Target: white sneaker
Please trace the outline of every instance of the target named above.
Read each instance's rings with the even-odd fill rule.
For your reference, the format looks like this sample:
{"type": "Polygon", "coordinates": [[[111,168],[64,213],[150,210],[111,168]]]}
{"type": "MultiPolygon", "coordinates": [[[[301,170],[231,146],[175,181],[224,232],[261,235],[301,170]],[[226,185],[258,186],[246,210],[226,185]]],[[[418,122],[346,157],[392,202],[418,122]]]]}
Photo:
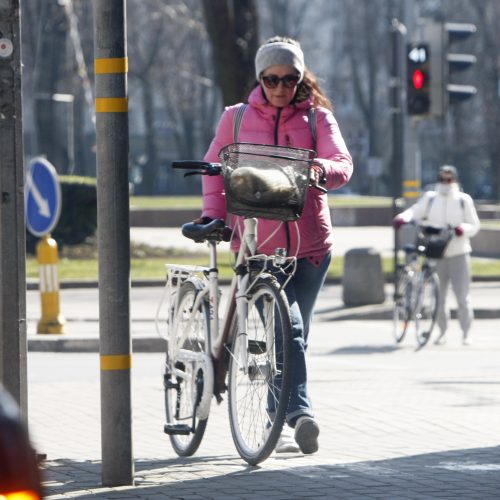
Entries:
{"type": "Polygon", "coordinates": [[[275,449],[276,453],[294,453],[299,452],[299,447],[294,438],[293,429],[291,428],[285,423],[282,430],[281,434],[277,442],[275,449]]]}
{"type": "Polygon", "coordinates": [[[297,421],[295,428],[295,439],[302,453],[307,454],[315,453],[319,449],[318,440],[319,433],[320,431],[319,426],[313,418],[309,416],[302,416],[297,421]]]}
{"type": "Polygon", "coordinates": [[[465,346],[469,346],[473,344],[472,343],[468,335],[464,335],[463,338],[462,344],[465,346]]]}

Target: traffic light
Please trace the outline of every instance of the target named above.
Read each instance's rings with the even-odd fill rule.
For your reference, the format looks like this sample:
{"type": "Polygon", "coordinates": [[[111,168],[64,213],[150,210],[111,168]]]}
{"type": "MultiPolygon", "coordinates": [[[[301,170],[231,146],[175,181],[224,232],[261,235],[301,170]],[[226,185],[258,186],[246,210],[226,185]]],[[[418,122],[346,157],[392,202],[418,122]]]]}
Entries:
{"type": "Polygon", "coordinates": [[[449,106],[467,99],[476,94],[476,87],[455,82],[456,74],[465,70],[475,64],[476,58],[473,54],[454,53],[453,44],[467,39],[476,32],[476,26],[468,23],[441,23],[430,20],[426,20],[423,27],[423,35],[429,44],[431,57],[430,66],[433,77],[431,82],[430,97],[431,104],[429,113],[435,116],[443,116],[447,111],[449,106]]]}
{"type": "Polygon", "coordinates": [[[470,54],[456,53],[452,52],[451,46],[454,41],[462,41],[468,38],[476,32],[476,25],[467,23],[444,23],[444,30],[445,58],[445,71],[447,70],[448,74],[445,73],[447,95],[449,104],[453,104],[473,97],[477,91],[474,86],[454,83],[451,78],[457,73],[467,69],[476,63],[476,56],[470,54]]]}
{"type": "Polygon", "coordinates": [[[424,115],[429,113],[431,104],[431,78],[429,44],[425,43],[409,43],[407,47],[407,111],[409,115],[424,115]]]}

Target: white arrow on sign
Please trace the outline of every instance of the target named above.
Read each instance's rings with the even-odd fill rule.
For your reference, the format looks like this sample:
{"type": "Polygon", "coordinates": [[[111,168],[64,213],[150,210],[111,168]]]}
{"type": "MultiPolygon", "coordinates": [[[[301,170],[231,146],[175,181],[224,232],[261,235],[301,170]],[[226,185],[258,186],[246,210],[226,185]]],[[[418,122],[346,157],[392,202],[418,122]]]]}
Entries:
{"type": "Polygon", "coordinates": [[[27,176],[27,185],[28,189],[33,195],[33,197],[38,207],[38,213],[44,217],[49,218],[51,215],[48,201],[42,196],[36,185],[33,181],[31,172],[29,172],[27,176]]]}

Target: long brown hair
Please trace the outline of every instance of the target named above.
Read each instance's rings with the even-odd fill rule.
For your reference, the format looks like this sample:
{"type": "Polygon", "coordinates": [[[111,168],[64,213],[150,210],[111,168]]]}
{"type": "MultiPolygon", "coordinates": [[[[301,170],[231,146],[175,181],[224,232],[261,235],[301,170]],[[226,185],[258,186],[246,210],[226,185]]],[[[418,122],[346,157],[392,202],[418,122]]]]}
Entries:
{"type": "Polygon", "coordinates": [[[321,106],[333,111],[333,106],[330,100],[326,96],[320,86],[315,75],[309,70],[305,68],[303,80],[299,83],[293,102],[301,102],[311,97],[314,107],[321,106]]]}

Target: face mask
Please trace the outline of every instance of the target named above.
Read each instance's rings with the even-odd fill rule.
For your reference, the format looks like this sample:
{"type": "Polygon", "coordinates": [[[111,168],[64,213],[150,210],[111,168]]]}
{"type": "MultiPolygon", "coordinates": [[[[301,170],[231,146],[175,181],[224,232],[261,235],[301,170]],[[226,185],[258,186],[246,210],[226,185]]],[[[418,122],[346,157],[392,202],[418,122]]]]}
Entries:
{"type": "Polygon", "coordinates": [[[452,189],[452,184],[446,184],[440,183],[439,182],[437,191],[441,194],[446,195],[450,193],[452,189]]]}

